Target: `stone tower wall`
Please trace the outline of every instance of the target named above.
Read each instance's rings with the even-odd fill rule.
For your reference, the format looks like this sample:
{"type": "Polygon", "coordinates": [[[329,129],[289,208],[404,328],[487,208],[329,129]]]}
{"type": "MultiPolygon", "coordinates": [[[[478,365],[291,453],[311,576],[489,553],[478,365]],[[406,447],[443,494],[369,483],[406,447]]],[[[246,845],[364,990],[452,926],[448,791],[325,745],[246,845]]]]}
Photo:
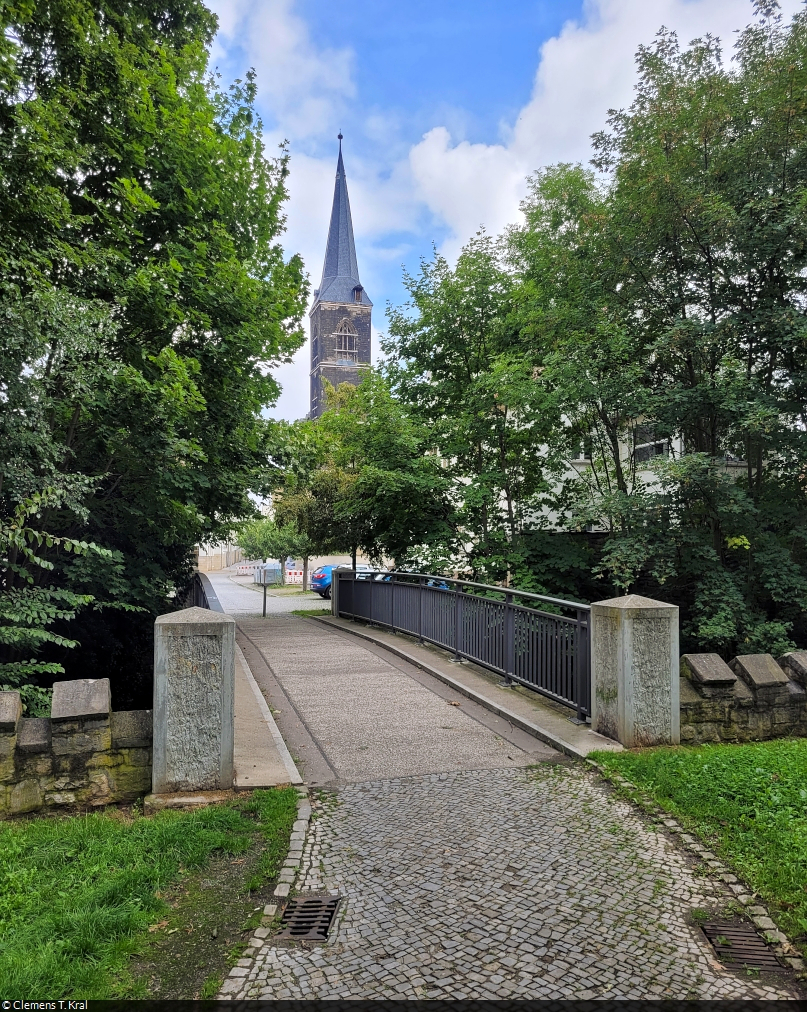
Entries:
{"type": "Polygon", "coordinates": [[[356,385],[360,382],[362,368],[369,367],[371,360],[371,307],[361,304],[325,303],[316,304],[310,315],[311,339],[311,417],[319,417],[324,409],[323,377],[335,386],[345,382],[356,385]],[[337,328],[344,319],[348,319],[357,333],[357,361],[348,363],[340,361],[337,355],[337,328]]]}

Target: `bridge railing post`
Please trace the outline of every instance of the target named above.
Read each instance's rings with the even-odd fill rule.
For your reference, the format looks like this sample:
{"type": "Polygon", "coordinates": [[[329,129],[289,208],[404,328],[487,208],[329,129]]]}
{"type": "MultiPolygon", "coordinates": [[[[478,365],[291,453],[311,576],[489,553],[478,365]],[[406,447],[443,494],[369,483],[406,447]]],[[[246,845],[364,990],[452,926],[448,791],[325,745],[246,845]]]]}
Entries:
{"type": "Polygon", "coordinates": [[[587,610],[578,609],[576,613],[576,621],[574,633],[574,662],[575,696],[577,706],[576,723],[585,724],[586,714],[590,709],[591,683],[589,658],[590,648],[590,624],[588,620],[589,614],[587,610]]]}
{"type": "Polygon", "coordinates": [[[423,633],[424,587],[424,577],[420,575],[418,581],[419,585],[418,606],[418,630],[419,642],[423,644],[423,633]]]}
{"type": "Polygon", "coordinates": [[[505,640],[503,653],[505,681],[505,685],[512,685],[515,666],[515,612],[513,606],[513,595],[508,593],[505,597],[504,614],[504,634],[505,640]]]}
{"type": "Polygon", "coordinates": [[[462,585],[458,583],[455,586],[454,630],[455,652],[454,660],[459,662],[461,658],[460,652],[461,638],[462,614],[462,585]]]}

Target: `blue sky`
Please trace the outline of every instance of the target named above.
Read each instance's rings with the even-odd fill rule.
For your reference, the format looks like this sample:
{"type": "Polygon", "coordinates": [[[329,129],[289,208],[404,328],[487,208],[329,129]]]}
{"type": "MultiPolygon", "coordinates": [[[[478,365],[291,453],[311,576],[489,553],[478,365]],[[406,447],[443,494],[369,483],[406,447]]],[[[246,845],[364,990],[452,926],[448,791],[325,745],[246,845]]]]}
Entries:
{"type": "MultiPolygon", "coordinates": [[[[322,268],[337,153],[336,133],[341,129],[362,282],[374,303],[374,327],[383,333],[385,304],[403,302],[402,263],[413,271],[435,245],[451,259],[481,224],[494,234],[518,217],[527,174],[544,164],[587,159],[590,133],[602,127],[608,108],[629,105],[634,81],[633,56],[639,44],[650,43],[661,24],[677,30],[683,43],[708,31],[723,38],[729,57],[733,31],[752,20],[750,0],[366,0],[342,4],[320,0],[208,0],[221,22],[212,58],[227,80],[255,67],[268,146],[287,138],[292,153],[286,250],[301,253],[316,288],[322,268]]],[[[308,411],[308,347],[277,372],[284,391],[270,415],[294,419],[308,411]]],[[[786,16],[799,8],[798,0],[780,0],[786,16]]]]}

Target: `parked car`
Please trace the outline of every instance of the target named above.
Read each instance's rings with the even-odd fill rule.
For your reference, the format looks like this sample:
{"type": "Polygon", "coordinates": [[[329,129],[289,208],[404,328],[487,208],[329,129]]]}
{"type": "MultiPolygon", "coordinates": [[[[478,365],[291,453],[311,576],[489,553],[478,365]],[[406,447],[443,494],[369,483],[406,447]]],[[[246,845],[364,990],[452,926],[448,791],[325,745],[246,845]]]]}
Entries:
{"type": "Polygon", "coordinates": [[[337,567],[331,566],[319,566],[312,574],[310,578],[310,585],[311,589],[325,599],[329,599],[331,595],[332,570],[337,567]]]}
{"type": "MultiPolygon", "coordinates": [[[[345,566],[325,565],[317,568],[312,574],[310,580],[311,589],[325,599],[331,599],[332,577],[333,569],[344,568],[350,568],[345,566]]],[[[372,578],[371,574],[374,572],[371,567],[363,564],[358,564],[356,568],[357,579],[365,579],[372,578]]]]}

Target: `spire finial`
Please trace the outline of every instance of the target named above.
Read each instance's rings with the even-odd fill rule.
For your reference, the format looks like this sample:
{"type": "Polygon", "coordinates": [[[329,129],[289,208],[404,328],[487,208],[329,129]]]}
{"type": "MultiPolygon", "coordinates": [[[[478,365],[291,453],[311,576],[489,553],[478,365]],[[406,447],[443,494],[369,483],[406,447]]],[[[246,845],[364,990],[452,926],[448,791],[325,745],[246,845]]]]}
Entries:
{"type": "Polygon", "coordinates": [[[343,138],[343,136],[340,129],[340,131],[338,134],[338,139],[340,143],[340,151],[341,149],[341,142],[343,138]]]}

